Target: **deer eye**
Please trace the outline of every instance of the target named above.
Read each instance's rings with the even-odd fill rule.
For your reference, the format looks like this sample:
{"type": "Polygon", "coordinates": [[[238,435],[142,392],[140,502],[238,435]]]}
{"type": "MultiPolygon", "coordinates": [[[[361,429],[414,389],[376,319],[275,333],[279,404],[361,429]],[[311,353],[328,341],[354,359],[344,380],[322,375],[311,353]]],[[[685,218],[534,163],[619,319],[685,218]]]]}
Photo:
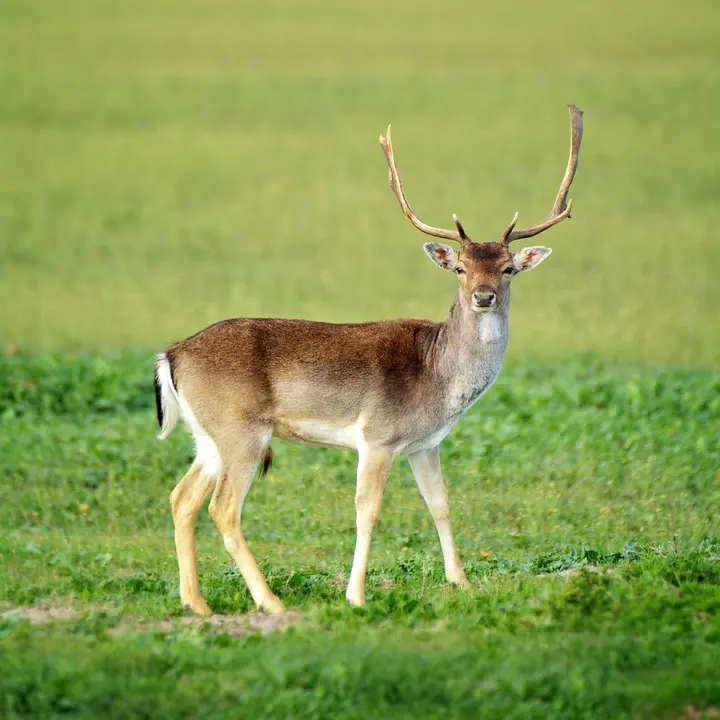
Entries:
{"type": "Polygon", "coordinates": [[[510,276],[515,274],[515,268],[512,266],[508,266],[503,272],[504,275],[506,275],[510,276]]]}
{"type": "Polygon", "coordinates": [[[455,266],[454,272],[458,275],[465,274],[465,270],[461,267],[457,266],[456,268],[455,266]]]}

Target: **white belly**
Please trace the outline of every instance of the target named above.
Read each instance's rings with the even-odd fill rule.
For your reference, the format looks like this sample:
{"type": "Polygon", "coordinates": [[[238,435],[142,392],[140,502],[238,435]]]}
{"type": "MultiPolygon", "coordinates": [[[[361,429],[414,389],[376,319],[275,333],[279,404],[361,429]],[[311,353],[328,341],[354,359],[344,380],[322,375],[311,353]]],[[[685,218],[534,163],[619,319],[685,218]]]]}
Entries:
{"type": "Polygon", "coordinates": [[[407,455],[424,450],[427,450],[436,446],[447,436],[456,424],[459,418],[456,417],[443,426],[423,437],[416,439],[397,449],[396,452],[399,455],[407,455]]]}
{"type": "Polygon", "coordinates": [[[288,420],[280,417],[274,428],[273,433],[276,437],[290,441],[306,444],[358,450],[363,441],[362,426],[360,419],[350,424],[335,424],[331,422],[316,419],[304,420],[288,420]]]}
{"type": "MultiPolygon", "coordinates": [[[[281,439],[296,443],[326,447],[350,449],[360,451],[367,448],[363,430],[366,424],[362,417],[350,424],[342,424],[319,420],[290,420],[280,417],[273,430],[273,435],[281,439]]],[[[394,455],[406,455],[437,446],[452,430],[462,415],[461,412],[448,419],[446,423],[418,437],[412,437],[392,448],[394,455]]]]}

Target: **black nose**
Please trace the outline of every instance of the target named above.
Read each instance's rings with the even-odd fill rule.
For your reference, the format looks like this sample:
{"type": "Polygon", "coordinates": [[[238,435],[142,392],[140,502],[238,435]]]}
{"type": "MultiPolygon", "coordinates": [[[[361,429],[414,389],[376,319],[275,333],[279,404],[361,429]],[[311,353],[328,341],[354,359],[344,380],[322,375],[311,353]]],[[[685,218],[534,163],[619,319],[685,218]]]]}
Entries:
{"type": "Polygon", "coordinates": [[[489,307],[493,304],[495,297],[495,293],[491,291],[477,291],[473,293],[473,299],[475,303],[478,307],[489,307]]]}

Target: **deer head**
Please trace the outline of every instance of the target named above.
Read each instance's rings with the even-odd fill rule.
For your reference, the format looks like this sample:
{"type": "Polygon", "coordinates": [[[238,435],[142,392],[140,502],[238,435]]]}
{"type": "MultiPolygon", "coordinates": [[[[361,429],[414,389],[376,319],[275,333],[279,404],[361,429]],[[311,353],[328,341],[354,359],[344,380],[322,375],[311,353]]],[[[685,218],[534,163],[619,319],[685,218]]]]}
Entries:
{"type": "Polygon", "coordinates": [[[404,215],[416,228],[429,235],[454,241],[459,244],[459,251],[443,243],[429,242],[424,245],[424,249],[433,262],[441,268],[455,273],[458,277],[462,302],[467,309],[479,313],[505,308],[508,302],[510,281],[513,276],[536,267],[551,253],[551,249],[543,246],[526,247],[513,253],[509,248],[510,242],[535,236],[570,217],[572,202],[567,196],[578,166],[578,158],[582,136],[582,111],[574,105],[569,105],[571,124],[570,154],[564,177],[551,212],[545,220],[529,228],[516,230],[518,212],[497,242],[475,242],[470,239],[457,216],[452,215],[456,229],[444,229],[431,226],[423,222],[415,215],[406,198],[394,160],[390,125],[385,136],[379,139],[388,161],[390,185],[398,200],[404,215]]]}

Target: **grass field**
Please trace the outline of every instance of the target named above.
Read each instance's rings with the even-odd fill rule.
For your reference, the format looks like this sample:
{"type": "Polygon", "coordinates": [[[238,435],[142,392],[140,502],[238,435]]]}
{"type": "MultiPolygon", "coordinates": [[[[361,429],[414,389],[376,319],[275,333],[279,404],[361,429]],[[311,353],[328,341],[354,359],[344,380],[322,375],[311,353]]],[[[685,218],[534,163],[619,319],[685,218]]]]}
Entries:
{"type": "Polygon", "coordinates": [[[9,0],[0,7],[0,587],[0,714],[4,717],[270,717],[707,718],[720,716],[720,295],[716,233],[719,220],[720,10],[714,0],[571,2],[435,3],[139,2],[9,0]],[[425,259],[421,236],[403,220],[389,189],[377,136],[392,121],[396,156],[410,200],[423,220],[442,225],[457,211],[474,239],[494,239],[518,209],[525,224],[546,216],[567,158],[567,102],[585,109],[585,140],[573,192],[574,219],[542,236],[555,253],[539,270],[515,281],[509,361],[496,385],[442,446],[455,532],[472,590],[464,593],[445,586],[436,532],[403,460],[392,471],[372,549],[366,609],[349,609],[343,597],[354,545],[354,455],[275,443],[276,465],[249,495],[242,523],[273,589],[294,612],[284,632],[253,632],[252,601],[206,512],[198,523],[202,592],[226,624],[192,622],[180,609],[168,496],[193,454],[182,431],[157,443],[151,382],[152,353],[222,317],[253,315],[358,321],[406,315],[443,318],[455,283],[425,259]]]}
{"type": "MultiPolygon", "coordinates": [[[[641,370],[590,360],[555,366],[516,362],[451,437],[444,454],[459,547],[473,588],[466,593],[445,586],[436,532],[404,462],[398,462],[389,483],[372,554],[366,609],[350,610],[343,597],[354,542],[353,455],[277,444],[275,469],[253,487],[244,515],[244,529],[277,594],[303,617],[282,635],[229,637],[225,630],[182,625],[167,495],[191,457],[190,439],[178,432],[166,443],[155,442],[147,357],[132,355],[72,361],[48,356],[4,362],[0,392],[2,426],[0,522],[7,530],[0,544],[0,600],[8,607],[73,609],[79,616],[48,629],[11,616],[1,621],[0,692],[6,717],[46,717],[65,714],[158,717],[198,716],[351,717],[483,716],[492,717],[661,717],[720,704],[720,488],[716,471],[720,462],[720,378],[713,372],[641,370]]],[[[203,593],[216,612],[235,615],[253,610],[252,601],[207,515],[202,514],[198,546],[203,593]]]]}

